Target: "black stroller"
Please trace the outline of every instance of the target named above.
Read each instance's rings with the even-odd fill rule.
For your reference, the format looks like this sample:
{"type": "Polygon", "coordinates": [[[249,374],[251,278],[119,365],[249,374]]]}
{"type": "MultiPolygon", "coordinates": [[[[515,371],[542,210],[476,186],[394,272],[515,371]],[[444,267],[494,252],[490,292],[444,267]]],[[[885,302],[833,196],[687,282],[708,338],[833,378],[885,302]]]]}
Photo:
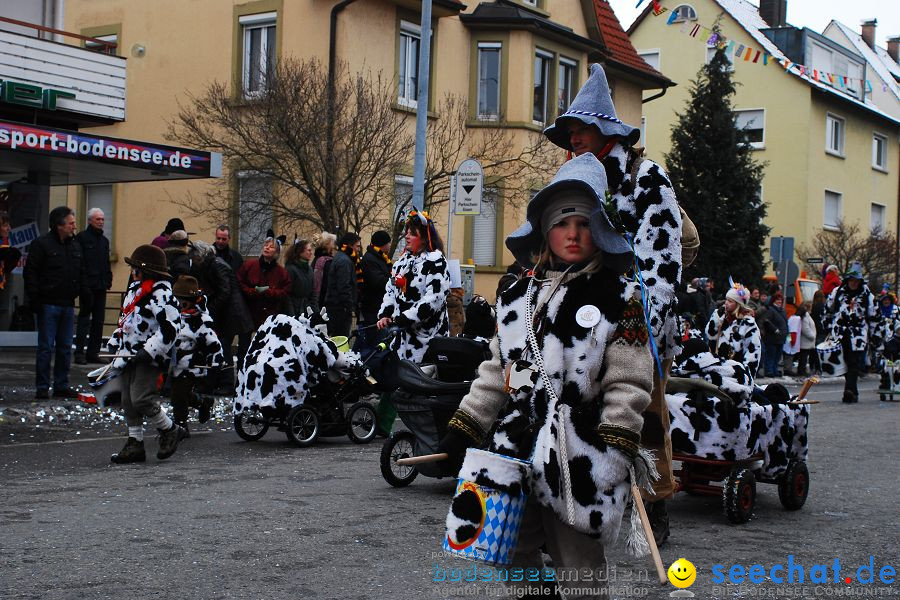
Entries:
{"type": "Polygon", "coordinates": [[[406,429],[393,432],[382,446],[380,463],[382,475],[387,482],[396,487],[403,487],[410,484],[420,472],[427,477],[442,478],[438,463],[426,463],[415,466],[402,466],[397,464],[397,460],[436,452],[439,441],[445,435],[447,426],[462,399],[468,393],[480,363],[491,358],[487,343],[463,337],[436,337],[431,340],[421,366],[406,360],[400,361],[398,368],[398,389],[391,398],[406,429]]]}

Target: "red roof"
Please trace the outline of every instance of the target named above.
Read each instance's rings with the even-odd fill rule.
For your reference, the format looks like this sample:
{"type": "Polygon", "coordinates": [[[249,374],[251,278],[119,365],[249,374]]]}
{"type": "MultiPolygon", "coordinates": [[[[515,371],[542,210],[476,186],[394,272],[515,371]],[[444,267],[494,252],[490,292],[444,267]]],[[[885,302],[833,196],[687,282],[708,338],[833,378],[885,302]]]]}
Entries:
{"type": "Polygon", "coordinates": [[[603,42],[608,51],[610,60],[654,79],[666,82],[664,88],[675,84],[672,81],[651,66],[638,54],[621,25],[612,8],[607,0],[593,0],[603,42]]]}

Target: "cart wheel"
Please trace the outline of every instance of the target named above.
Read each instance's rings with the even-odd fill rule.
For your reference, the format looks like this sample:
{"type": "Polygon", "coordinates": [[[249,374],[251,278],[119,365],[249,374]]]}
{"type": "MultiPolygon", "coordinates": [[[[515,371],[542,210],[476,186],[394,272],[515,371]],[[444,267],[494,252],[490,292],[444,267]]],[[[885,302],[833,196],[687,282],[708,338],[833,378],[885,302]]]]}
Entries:
{"type": "Polygon", "coordinates": [[[754,475],[749,469],[736,467],[731,472],[727,478],[723,490],[724,513],[731,524],[740,524],[749,521],[752,516],[755,502],[756,490],[756,484],[754,475]]]}
{"type": "Polygon", "coordinates": [[[787,469],[780,479],[778,485],[779,499],[786,510],[799,510],[805,503],[809,489],[809,473],[805,461],[790,461],[787,469]]]}
{"type": "Polygon", "coordinates": [[[245,441],[256,441],[260,439],[265,435],[269,428],[269,421],[262,414],[259,410],[247,410],[234,415],[233,426],[237,434],[245,441]]]}
{"type": "Polygon", "coordinates": [[[879,396],[879,400],[883,402],[888,400],[886,394],[880,393],[879,396]]]}
{"type": "Polygon", "coordinates": [[[360,401],[351,406],[347,414],[348,428],[348,436],[353,442],[361,444],[368,443],[374,439],[377,428],[377,417],[375,411],[370,404],[360,401]]]}
{"type": "Polygon", "coordinates": [[[319,434],[320,427],[318,415],[310,408],[302,406],[292,408],[285,421],[286,434],[288,439],[301,447],[311,446],[316,440],[319,434]]]}
{"type": "Polygon", "coordinates": [[[383,445],[380,460],[381,472],[385,480],[394,487],[403,487],[409,485],[418,475],[417,468],[410,466],[403,466],[396,464],[396,460],[414,456],[414,435],[407,431],[400,431],[390,435],[383,445]]]}

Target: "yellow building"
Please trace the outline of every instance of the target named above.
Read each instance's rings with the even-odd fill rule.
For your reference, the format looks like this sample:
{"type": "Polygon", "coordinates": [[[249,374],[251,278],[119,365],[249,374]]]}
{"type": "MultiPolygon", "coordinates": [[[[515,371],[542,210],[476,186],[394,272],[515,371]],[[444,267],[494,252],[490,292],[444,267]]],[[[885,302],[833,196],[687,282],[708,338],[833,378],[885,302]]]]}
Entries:
{"type": "MultiPolygon", "coordinates": [[[[767,162],[761,193],[768,207],[767,223],[773,236],[791,236],[801,245],[823,229],[833,229],[840,220],[859,223],[863,231],[873,228],[896,232],[898,225],[898,152],[900,120],[873,101],[866,60],[856,52],[810,30],[785,25],[786,0],[761,0],[760,9],[745,0],[690,0],[686,3],[665,2],[666,11],[657,17],[648,8],[628,30],[633,44],[648,62],[684,84],[646,106],[644,131],[649,157],[660,161],[669,150],[671,128],[689,100],[688,83],[711,57],[710,30],[718,20],[738,87],[733,100],[737,126],[746,129],[747,140],[756,150],[755,159],[767,162]]],[[[798,263],[810,257],[795,257],[798,263]]]]}
{"type": "MultiPolygon", "coordinates": [[[[212,80],[228,83],[237,95],[254,93],[265,85],[266,66],[284,57],[317,57],[326,64],[332,41],[337,60],[346,61],[351,72],[367,69],[384,74],[395,82],[395,110],[406,114],[409,127],[414,128],[416,99],[414,79],[420,35],[420,3],[410,0],[362,0],[340,3],[334,40],[330,35],[331,10],[338,2],[322,3],[309,0],[259,0],[248,2],[214,0],[135,2],[131,0],[71,0],[65,4],[65,29],[117,43],[117,54],[127,58],[127,117],[123,122],[92,129],[105,135],[163,141],[165,132],[178,107],[212,80]]],[[[432,67],[429,102],[432,119],[446,118],[436,108],[439,99],[450,93],[468,102],[471,127],[496,127],[511,130],[519,147],[566,108],[586,76],[590,61],[606,64],[620,118],[627,123],[640,123],[642,90],[669,86],[673,83],[641,61],[630,46],[606,1],[578,2],[571,0],[504,0],[466,6],[454,0],[434,0],[432,67]]],[[[68,202],[83,208],[102,197],[113,214],[115,251],[119,257],[156,236],[170,217],[181,216],[199,238],[212,242],[215,223],[185,214],[172,200],[190,194],[201,196],[211,183],[199,181],[71,188],[68,202]]],[[[454,217],[451,257],[476,264],[476,291],[493,300],[496,277],[512,260],[502,241],[522,220],[521,210],[503,210],[513,202],[521,207],[528,198],[511,199],[500,188],[479,217],[454,217]]],[[[271,223],[243,223],[231,222],[240,249],[253,256],[260,249],[250,233],[262,231],[271,223]]],[[[238,215],[242,194],[266,189],[266,182],[228,171],[238,215]]],[[[411,189],[412,155],[407,169],[396,174],[396,194],[411,189]]],[[[118,289],[124,285],[125,266],[117,261],[114,270],[118,289]]],[[[435,221],[446,232],[446,206],[435,221]]],[[[553,175],[547,171],[545,180],[533,183],[538,188],[553,175]]],[[[557,165],[566,158],[559,149],[557,165]]],[[[362,232],[366,243],[371,232],[362,232]]]]}

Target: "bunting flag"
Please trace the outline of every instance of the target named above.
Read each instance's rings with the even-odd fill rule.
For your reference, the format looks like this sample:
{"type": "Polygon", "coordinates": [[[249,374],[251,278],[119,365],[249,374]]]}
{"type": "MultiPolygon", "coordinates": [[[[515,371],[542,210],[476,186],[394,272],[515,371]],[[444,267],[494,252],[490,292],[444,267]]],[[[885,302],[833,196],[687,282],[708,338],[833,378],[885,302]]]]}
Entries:
{"type": "Polygon", "coordinates": [[[738,57],[740,57],[742,54],[745,48],[744,44],[740,44],[734,55],[738,57]]]}
{"type": "Polygon", "coordinates": [[[699,25],[695,25],[689,35],[692,37],[696,37],[700,30],[701,26],[698,24],[699,25]]]}

